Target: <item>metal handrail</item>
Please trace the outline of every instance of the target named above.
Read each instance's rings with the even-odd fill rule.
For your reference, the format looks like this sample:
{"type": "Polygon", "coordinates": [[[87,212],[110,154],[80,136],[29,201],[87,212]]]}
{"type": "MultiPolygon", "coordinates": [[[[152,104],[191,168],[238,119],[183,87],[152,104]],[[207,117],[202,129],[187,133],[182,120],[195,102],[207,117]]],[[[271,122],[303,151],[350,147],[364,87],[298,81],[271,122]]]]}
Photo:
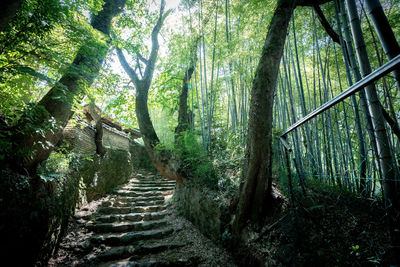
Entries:
{"type": "Polygon", "coordinates": [[[368,85],[374,82],[399,67],[400,67],[400,54],[394,58],[371,73],[354,84],[344,91],[339,94],[310,113],[292,125],[283,132],[280,136],[282,142],[285,147],[289,150],[291,149],[286,142],[286,135],[305,123],[312,119],[318,115],[344,100],[357,92],[361,90],[368,85]]]}

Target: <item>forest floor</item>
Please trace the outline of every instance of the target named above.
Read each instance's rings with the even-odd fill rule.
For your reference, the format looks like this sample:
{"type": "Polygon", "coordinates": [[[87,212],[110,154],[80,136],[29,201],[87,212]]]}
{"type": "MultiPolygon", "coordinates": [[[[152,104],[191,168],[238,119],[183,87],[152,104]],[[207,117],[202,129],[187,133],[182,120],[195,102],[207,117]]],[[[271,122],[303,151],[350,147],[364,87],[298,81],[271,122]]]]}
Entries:
{"type": "Polygon", "coordinates": [[[177,216],[177,210],[169,200],[172,195],[174,184],[161,178],[157,175],[142,172],[137,174],[129,183],[116,190],[114,194],[89,203],[78,210],[69,225],[66,236],[61,243],[57,253],[49,262],[49,266],[235,266],[231,257],[225,250],[215,245],[205,237],[188,221],[181,217],[177,216]]]}
{"type": "Polygon", "coordinates": [[[319,184],[306,187],[306,196],[299,190],[295,191],[295,208],[287,208],[273,216],[258,233],[253,233],[254,237],[249,239],[248,248],[256,258],[266,266],[389,266],[388,261],[389,238],[384,211],[383,202],[368,198],[361,198],[352,193],[319,184]]]}

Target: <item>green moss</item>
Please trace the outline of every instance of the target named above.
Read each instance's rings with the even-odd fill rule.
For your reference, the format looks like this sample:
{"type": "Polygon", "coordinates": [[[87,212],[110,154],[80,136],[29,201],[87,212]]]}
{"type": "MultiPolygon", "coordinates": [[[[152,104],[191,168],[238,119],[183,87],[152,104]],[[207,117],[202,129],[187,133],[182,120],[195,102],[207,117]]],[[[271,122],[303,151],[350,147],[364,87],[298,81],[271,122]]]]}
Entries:
{"type": "Polygon", "coordinates": [[[209,159],[206,151],[201,143],[197,134],[193,131],[184,131],[178,138],[177,144],[175,149],[179,156],[183,162],[183,166],[192,177],[192,181],[201,185],[204,185],[213,190],[218,189],[218,176],[211,161],[209,159]]]}
{"type": "Polygon", "coordinates": [[[107,154],[103,157],[94,154],[92,161],[82,160],[82,165],[77,172],[77,174],[83,181],[85,185],[87,201],[97,199],[112,191],[116,186],[125,183],[131,176],[133,169],[131,162],[131,157],[130,153],[124,150],[116,149],[107,149],[107,154]]]}

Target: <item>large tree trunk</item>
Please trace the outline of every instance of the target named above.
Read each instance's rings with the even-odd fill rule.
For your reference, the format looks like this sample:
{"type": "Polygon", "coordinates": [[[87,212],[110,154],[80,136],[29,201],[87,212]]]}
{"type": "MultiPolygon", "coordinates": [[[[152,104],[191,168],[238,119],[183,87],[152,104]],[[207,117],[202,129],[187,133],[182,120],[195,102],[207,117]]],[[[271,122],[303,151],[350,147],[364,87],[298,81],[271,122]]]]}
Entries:
{"type": "Polygon", "coordinates": [[[295,7],[296,0],[279,0],[268,30],[258,67],[253,81],[249,115],[246,159],[243,171],[243,184],[241,188],[239,201],[234,221],[234,233],[239,234],[248,219],[256,222],[260,220],[270,206],[268,199],[270,195],[271,186],[272,182],[271,178],[272,158],[272,129],[273,101],[280,61],[282,56],[289,22],[295,7]]]}
{"type": "Polygon", "coordinates": [[[323,4],[332,0],[278,0],[276,9],[271,20],[263,48],[261,57],[254,77],[251,93],[248,128],[248,133],[246,153],[246,159],[244,165],[242,183],[240,189],[239,201],[233,223],[233,233],[238,238],[248,220],[257,223],[263,219],[271,205],[272,165],[272,128],[274,96],[277,78],[281,59],[286,39],[288,25],[292,15],[293,11],[296,6],[313,6],[323,4]]]}
{"type": "Polygon", "coordinates": [[[200,39],[199,36],[195,41],[195,42],[191,50],[190,60],[190,64],[188,68],[185,73],[182,83],[181,91],[179,97],[178,120],[178,124],[175,130],[175,144],[177,141],[177,139],[181,133],[188,129],[189,124],[190,120],[189,115],[187,101],[189,88],[191,79],[194,72],[197,60],[197,50],[200,39]]]}
{"type": "Polygon", "coordinates": [[[98,14],[93,16],[91,22],[92,27],[104,34],[104,39],[98,41],[95,47],[92,45],[85,45],[80,48],[72,64],[59,81],[41,100],[37,105],[36,109],[40,115],[36,116],[33,121],[28,121],[25,117],[20,124],[20,128],[25,130],[27,125],[39,125],[45,122],[55,122],[57,125],[56,129],[46,131],[43,135],[34,130],[28,133],[21,132],[15,136],[15,142],[18,151],[30,151],[29,156],[22,155],[16,157],[15,163],[18,169],[25,169],[29,172],[34,172],[39,163],[46,160],[61,136],[64,128],[73,114],[72,107],[74,98],[81,100],[83,96],[82,89],[83,86],[90,86],[98,73],[101,67],[110,45],[109,38],[112,18],[121,12],[126,0],[106,0],[102,10],[98,14]]]}
{"type": "Polygon", "coordinates": [[[0,6],[0,32],[1,32],[5,29],[9,22],[17,12],[19,7],[21,6],[22,0],[2,0],[0,6]]]}
{"type": "Polygon", "coordinates": [[[146,89],[137,87],[136,101],[136,105],[135,109],[139,126],[146,149],[153,163],[153,164],[162,176],[168,179],[175,180],[181,183],[186,179],[185,175],[182,171],[180,167],[180,160],[170,151],[156,146],[161,143],[155,131],[151,120],[149,114],[147,102],[148,94],[146,89]]]}
{"type": "Polygon", "coordinates": [[[188,95],[188,91],[191,78],[192,75],[194,71],[194,64],[192,64],[188,69],[186,72],[184,77],[182,83],[181,91],[179,97],[178,121],[178,125],[175,129],[175,139],[177,139],[181,133],[187,130],[189,125],[189,117],[187,101],[188,95]]]}

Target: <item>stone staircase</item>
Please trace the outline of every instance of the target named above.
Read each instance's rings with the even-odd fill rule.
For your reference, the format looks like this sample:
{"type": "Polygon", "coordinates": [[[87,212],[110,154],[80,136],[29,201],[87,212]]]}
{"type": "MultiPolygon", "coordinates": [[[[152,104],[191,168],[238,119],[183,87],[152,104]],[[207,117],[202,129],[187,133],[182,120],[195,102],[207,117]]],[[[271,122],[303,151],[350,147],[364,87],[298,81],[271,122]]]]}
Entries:
{"type": "MultiPolygon", "coordinates": [[[[183,266],[215,265],[207,260],[207,257],[213,257],[212,262],[218,256],[206,255],[201,255],[203,246],[203,253],[213,247],[217,254],[226,255],[217,248],[197,232],[190,223],[183,219],[176,217],[176,213],[169,203],[175,189],[175,182],[167,180],[155,175],[146,173],[142,174],[138,173],[126,184],[115,190],[114,194],[91,204],[89,208],[85,207],[76,213],[74,229],[70,229],[68,235],[61,244],[61,250],[56,258],[49,261],[49,266],[183,266]]],[[[224,264],[218,266],[233,266],[224,264]]]]}

